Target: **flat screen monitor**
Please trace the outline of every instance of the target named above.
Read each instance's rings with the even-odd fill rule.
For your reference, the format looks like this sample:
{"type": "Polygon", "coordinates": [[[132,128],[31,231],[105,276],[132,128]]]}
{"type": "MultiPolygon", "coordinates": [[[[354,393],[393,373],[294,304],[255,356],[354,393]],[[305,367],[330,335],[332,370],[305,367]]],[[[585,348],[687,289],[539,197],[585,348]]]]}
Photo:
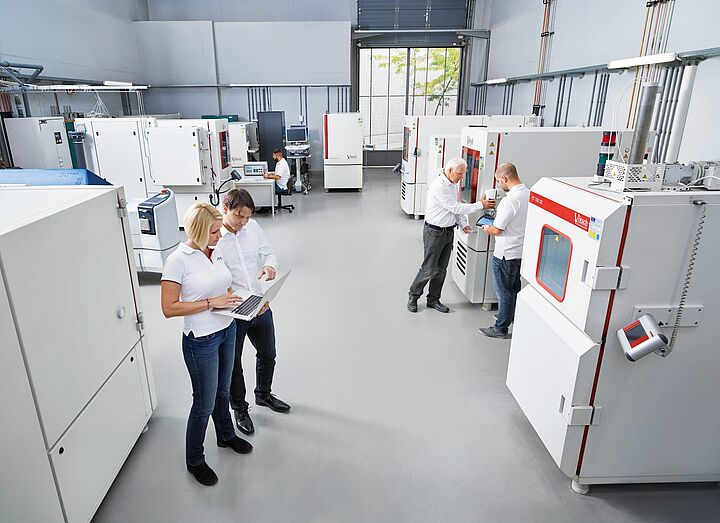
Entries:
{"type": "Polygon", "coordinates": [[[308,131],[306,126],[295,126],[293,127],[286,128],[286,142],[308,142],[308,131]]]}

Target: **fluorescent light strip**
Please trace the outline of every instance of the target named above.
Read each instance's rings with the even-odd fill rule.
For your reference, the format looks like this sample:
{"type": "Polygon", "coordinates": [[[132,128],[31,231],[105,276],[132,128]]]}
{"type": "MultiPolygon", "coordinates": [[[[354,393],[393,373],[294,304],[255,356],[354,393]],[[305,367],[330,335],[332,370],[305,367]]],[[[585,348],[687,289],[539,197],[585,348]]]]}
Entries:
{"type": "Polygon", "coordinates": [[[509,79],[505,78],[496,78],[498,79],[488,80],[485,82],[487,85],[491,85],[507,83],[509,79]]]}
{"type": "Polygon", "coordinates": [[[666,63],[677,61],[677,55],[674,53],[662,53],[660,54],[642,56],[618,60],[611,61],[607,64],[608,69],[626,69],[646,65],[666,63]]]}

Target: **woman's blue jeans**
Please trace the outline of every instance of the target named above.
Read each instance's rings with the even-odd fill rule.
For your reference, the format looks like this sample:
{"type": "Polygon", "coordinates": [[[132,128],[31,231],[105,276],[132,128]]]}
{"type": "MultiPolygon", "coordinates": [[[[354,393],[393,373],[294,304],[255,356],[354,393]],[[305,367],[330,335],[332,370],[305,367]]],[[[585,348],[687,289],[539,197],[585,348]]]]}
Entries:
{"type": "Polygon", "coordinates": [[[229,402],[229,391],[234,361],[236,327],[234,320],[228,327],[207,336],[197,337],[183,334],[182,345],[184,359],[191,379],[193,392],[193,401],[187,423],[186,438],[186,464],[192,466],[200,465],[205,461],[203,445],[209,418],[212,414],[217,440],[228,441],[236,437],[230,413],[229,402]]]}

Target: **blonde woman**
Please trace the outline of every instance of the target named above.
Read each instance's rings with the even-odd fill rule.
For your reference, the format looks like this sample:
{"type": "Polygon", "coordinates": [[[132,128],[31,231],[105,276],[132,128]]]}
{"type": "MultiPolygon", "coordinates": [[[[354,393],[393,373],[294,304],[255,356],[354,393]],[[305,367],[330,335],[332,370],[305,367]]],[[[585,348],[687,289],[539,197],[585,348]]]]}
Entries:
{"type": "Polygon", "coordinates": [[[249,453],[253,446],[235,434],[229,408],[229,390],[233,366],[236,327],[232,318],[213,313],[211,309],[234,306],[241,301],[230,289],[232,277],[221,256],[214,248],[221,236],[222,214],[208,203],[196,203],[189,209],[184,218],[185,230],[189,239],[170,255],[166,263],[161,282],[161,304],[166,318],[184,316],[182,344],[184,360],[192,382],[193,400],[187,423],[186,440],[186,463],[188,471],[203,485],[214,485],[219,479],[205,461],[203,444],[209,417],[213,418],[218,446],[231,448],[237,453],[249,453]]]}

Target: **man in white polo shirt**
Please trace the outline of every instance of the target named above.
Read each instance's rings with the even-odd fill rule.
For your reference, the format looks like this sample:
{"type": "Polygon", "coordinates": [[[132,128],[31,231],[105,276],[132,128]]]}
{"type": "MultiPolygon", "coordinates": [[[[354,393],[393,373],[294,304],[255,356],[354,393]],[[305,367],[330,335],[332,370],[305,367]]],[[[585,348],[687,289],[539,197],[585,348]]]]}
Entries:
{"type": "Polygon", "coordinates": [[[521,288],[520,271],[529,200],[529,191],[520,179],[515,166],[511,163],[506,163],[499,166],[495,174],[497,186],[508,194],[498,203],[493,225],[480,227],[489,235],[495,236],[495,245],[493,259],[493,280],[499,302],[495,325],[479,329],[482,334],[492,338],[509,338],[509,326],[513,323],[517,296],[521,288]]]}
{"type": "Polygon", "coordinates": [[[264,175],[265,178],[275,180],[276,184],[276,193],[286,193],[288,188],[287,185],[291,174],[289,165],[286,159],[284,159],[282,151],[279,149],[275,149],[272,155],[273,159],[277,161],[274,172],[269,172],[264,175]]]}

